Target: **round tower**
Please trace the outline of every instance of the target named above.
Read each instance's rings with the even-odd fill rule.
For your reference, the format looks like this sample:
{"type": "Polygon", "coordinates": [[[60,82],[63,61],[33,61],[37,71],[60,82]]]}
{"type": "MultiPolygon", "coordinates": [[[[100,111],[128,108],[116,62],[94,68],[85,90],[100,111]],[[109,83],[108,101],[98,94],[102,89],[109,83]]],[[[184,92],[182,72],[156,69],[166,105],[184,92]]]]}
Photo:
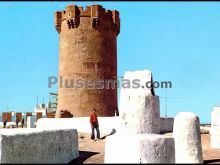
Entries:
{"type": "Polygon", "coordinates": [[[74,5],[66,6],[66,11],[59,11],[55,13],[55,26],[59,34],[59,67],[58,100],[58,105],[56,115],[56,117],[61,117],[61,111],[68,111],[75,117],[87,116],[91,113],[91,109],[96,108],[98,116],[114,116],[116,111],[118,113],[117,102],[117,87],[114,89],[103,87],[105,88],[91,88],[91,82],[93,85],[108,80],[117,80],[117,36],[120,30],[120,25],[119,12],[107,10],[99,5],[87,6],[85,10],[81,7],[74,5]]]}

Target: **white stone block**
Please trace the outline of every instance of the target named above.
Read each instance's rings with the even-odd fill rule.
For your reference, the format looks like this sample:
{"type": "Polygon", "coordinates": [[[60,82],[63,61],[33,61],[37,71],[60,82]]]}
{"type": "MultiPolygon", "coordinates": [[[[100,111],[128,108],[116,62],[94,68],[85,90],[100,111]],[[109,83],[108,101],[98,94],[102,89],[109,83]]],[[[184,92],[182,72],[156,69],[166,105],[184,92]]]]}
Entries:
{"type": "Polygon", "coordinates": [[[148,95],[146,96],[131,96],[126,104],[128,105],[127,109],[124,115],[125,127],[128,133],[129,134],[133,134],[152,133],[160,133],[160,122],[159,97],[157,96],[148,95]]]}
{"type": "Polygon", "coordinates": [[[211,127],[217,127],[215,126],[220,127],[220,107],[214,107],[212,112],[211,113],[211,127]]]}
{"type": "Polygon", "coordinates": [[[172,137],[162,136],[164,135],[152,134],[143,134],[139,135],[116,135],[110,136],[106,138],[105,147],[105,158],[104,156],[105,163],[160,163],[175,163],[175,156],[174,141],[172,137]]]}
{"type": "Polygon", "coordinates": [[[164,133],[173,132],[173,128],[174,118],[160,118],[160,133],[164,133]]]}
{"type": "Polygon", "coordinates": [[[27,119],[27,128],[34,128],[35,127],[34,123],[35,125],[35,116],[28,116],[27,119]]]}
{"type": "Polygon", "coordinates": [[[174,119],[174,128],[173,133],[175,144],[175,155],[176,163],[203,163],[203,159],[201,141],[200,126],[199,117],[193,113],[189,112],[179,112],[174,119]]]}
{"type": "Polygon", "coordinates": [[[211,126],[210,135],[211,133],[210,140],[210,144],[211,148],[218,149],[220,149],[220,107],[214,107],[212,112],[211,113],[211,126]]]}
{"type": "Polygon", "coordinates": [[[148,70],[141,70],[139,71],[126,71],[123,78],[123,82],[125,82],[129,81],[130,83],[130,88],[123,88],[122,86],[120,93],[119,115],[123,118],[125,110],[126,112],[129,105],[127,104],[130,98],[130,96],[139,96],[154,95],[154,90],[149,88],[147,88],[146,83],[148,82],[152,82],[153,80],[152,76],[152,72],[148,70]],[[138,80],[139,82],[137,83],[141,85],[140,86],[139,88],[133,86],[133,83],[131,83],[135,80],[136,81],[138,80]]]}
{"type": "Polygon", "coordinates": [[[62,130],[42,130],[34,128],[30,129],[23,128],[23,129],[20,128],[16,129],[4,129],[0,130],[0,163],[13,163],[17,164],[22,163],[20,164],[29,163],[68,163],[79,156],[78,145],[78,135],[77,130],[70,129],[62,130]]]}

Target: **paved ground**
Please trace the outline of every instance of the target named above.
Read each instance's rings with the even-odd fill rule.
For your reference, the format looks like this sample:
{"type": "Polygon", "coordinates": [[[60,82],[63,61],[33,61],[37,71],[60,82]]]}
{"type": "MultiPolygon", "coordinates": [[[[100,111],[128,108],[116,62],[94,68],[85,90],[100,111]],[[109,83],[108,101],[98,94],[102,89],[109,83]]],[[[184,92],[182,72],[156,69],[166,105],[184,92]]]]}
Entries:
{"type": "MultiPolygon", "coordinates": [[[[104,138],[102,140],[98,141],[92,141],[90,138],[90,134],[80,133],[79,134],[79,145],[80,155],[78,159],[72,161],[71,164],[76,163],[84,164],[89,163],[96,163],[96,164],[100,163],[104,163],[104,153],[105,137],[101,136],[104,138]]],[[[203,153],[204,163],[212,164],[213,163],[220,163],[220,149],[218,150],[214,149],[210,149],[210,135],[208,134],[202,134],[202,141],[203,153]]]]}

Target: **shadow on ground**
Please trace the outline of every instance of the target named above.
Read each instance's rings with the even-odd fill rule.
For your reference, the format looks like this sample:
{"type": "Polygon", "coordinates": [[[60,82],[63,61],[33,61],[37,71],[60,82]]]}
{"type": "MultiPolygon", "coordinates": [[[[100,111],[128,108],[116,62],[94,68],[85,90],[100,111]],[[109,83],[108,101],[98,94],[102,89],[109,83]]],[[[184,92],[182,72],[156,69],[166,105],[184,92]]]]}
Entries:
{"type": "Polygon", "coordinates": [[[111,133],[108,135],[102,137],[101,139],[103,140],[108,136],[112,135],[116,133],[116,130],[114,129],[112,129],[111,133]]]}
{"type": "Polygon", "coordinates": [[[77,164],[75,163],[80,164],[81,164],[89,158],[97,154],[99,154],[99,152],[95,152],[85,151],[79,151],[79,157],[71,161],[69,164],[77,164]]]}
{"type": "Polygon", "coordinates": [[[204,164],[218,163],[219,164],[220,163],[220,159],[211,159],[209,160],[204,160],[204,164]]]}

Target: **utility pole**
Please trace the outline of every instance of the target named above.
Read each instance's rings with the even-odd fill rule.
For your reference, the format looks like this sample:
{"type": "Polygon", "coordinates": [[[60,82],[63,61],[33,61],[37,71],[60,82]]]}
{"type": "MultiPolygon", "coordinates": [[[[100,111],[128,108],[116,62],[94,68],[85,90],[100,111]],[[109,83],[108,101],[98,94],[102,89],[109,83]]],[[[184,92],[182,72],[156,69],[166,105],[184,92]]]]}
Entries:
{"type": "Polygon", "coordinates": [[[36,107],[38,107],[38,97],[37,95],[37,100],[36,107]]]}
{"type": "Polygon", "coordinates": [[[9,109],[8,105],[8,103],[6,107],[7,108],[3,108],[7,110],[5,111],[8,112],[11,108],[12,110],[11,106],[9,109]]]}
{"type": "Polygon", "coordinates": [[[173,97],[167,97],[167,90],[165,88],[165,97],[161,97],[159,98],[165,99],[165,118],[167,118],[167,99],[171,99],[173,97]]]}

